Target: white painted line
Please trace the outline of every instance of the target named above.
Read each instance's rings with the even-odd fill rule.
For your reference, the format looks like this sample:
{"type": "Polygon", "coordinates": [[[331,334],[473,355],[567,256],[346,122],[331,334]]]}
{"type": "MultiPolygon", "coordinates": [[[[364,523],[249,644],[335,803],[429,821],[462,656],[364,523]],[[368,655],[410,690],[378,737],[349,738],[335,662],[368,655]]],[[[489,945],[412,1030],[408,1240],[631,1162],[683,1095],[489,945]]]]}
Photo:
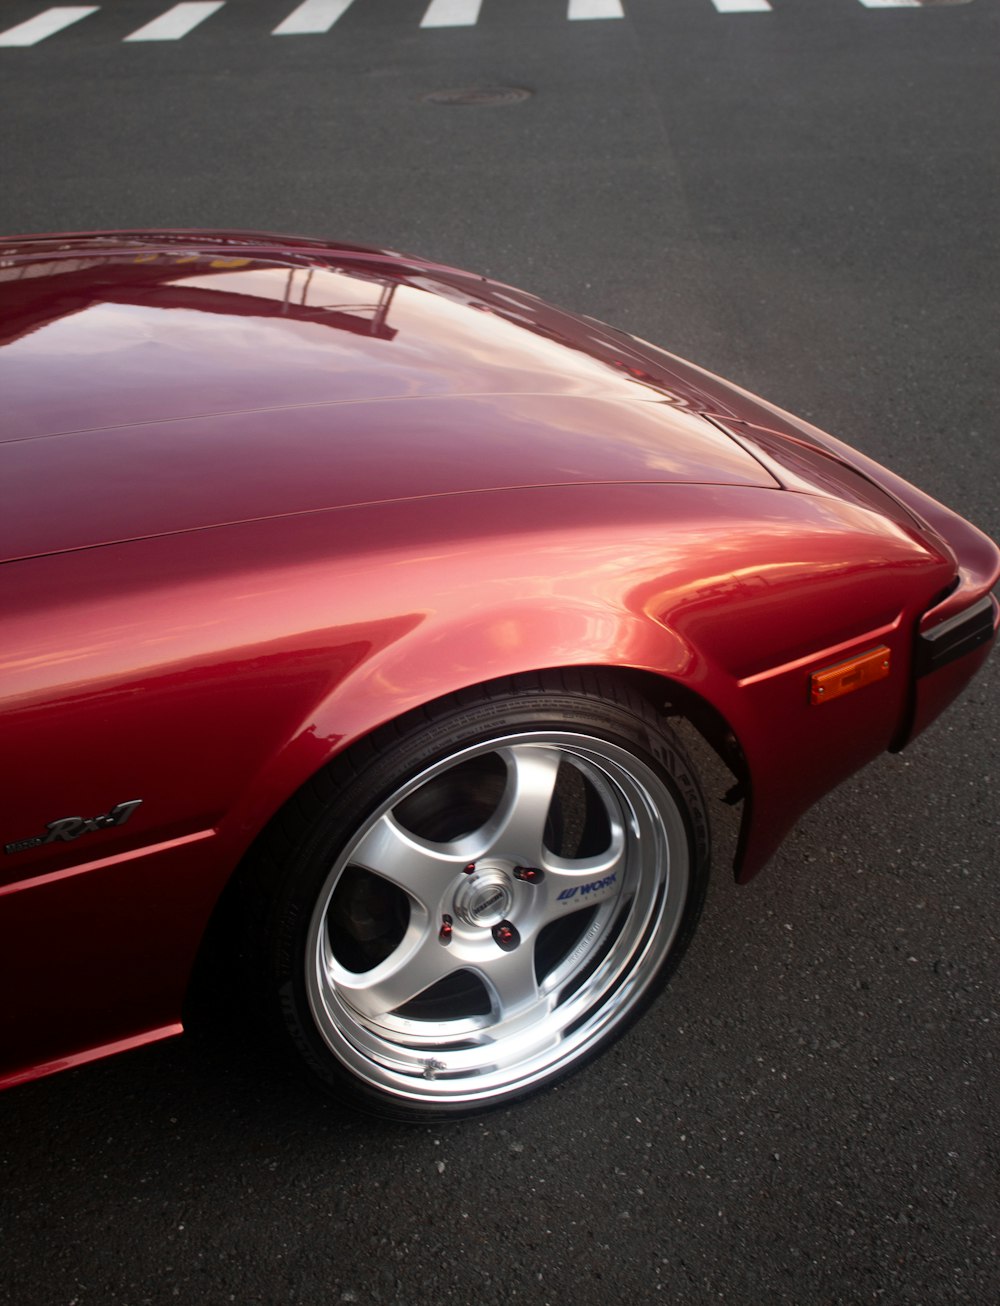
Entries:
{"type": "Polygon", "coordinates": [[[96,11],[99,6],[72,6],[51,8],[36,16],[0,33],[0,47],[25,47],[33,45],[96,11]]]}
{"type": "Polygon", "coordinates": [[[471,26],[477,23],[482,0],[432,0],[420,22],[420,27],[446,27],[471,26]]]}
{"type": "Polygon", "coordinates": [[[903,7],[921,7],[921,0],[859,0],[864,7],[872,9],[903,7]]]}
{"type": "Polygon", "coordinates": [[[567,16],[569,20],[616,19],[625,17],[621,0],[569,0],[567,16]]]}
{"type": "Polygon", "coordinates": [[[273,35],[295,35],[321,33],[326,33],[350,6],[353,0],[304,0],[272,31],[273,35]]]}
{"type": "Polygon", "coordinates": [[[712,0],[717,11],[721,13],[756,12],[764,12],[771,11],[771,5],[768,0],[712,0]]]}
{"type": "Polygon", "coordinates": [[[224,0],[206,0],[202,2],[187,1],[177,4],[160,16],[124,38],[125,42],[165,41],[177,40],[183,37],[223,6],[224,0]]]}

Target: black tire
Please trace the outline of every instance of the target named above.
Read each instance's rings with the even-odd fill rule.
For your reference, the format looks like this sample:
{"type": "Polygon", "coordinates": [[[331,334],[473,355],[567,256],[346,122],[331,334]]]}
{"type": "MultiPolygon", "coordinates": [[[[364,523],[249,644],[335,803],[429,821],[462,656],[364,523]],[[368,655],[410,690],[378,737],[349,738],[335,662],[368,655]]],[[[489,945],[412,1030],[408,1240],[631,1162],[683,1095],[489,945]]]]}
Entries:
{"type": "Polygon", "coordinates": [[[649,705],[608,675],[553,673],[486,686],[410,714],[351,749],[301,793],[269,838],[255,913],[271,1001],[296,1049],[327,1087],[363,1110],[391,1118],[427,1121],[469,1115],[524,1098],[576,1070],[626,1030],[658,994],[694,930],[704,897],[708,868],[708,826],[699,786],[680,745],[649,705]]]}

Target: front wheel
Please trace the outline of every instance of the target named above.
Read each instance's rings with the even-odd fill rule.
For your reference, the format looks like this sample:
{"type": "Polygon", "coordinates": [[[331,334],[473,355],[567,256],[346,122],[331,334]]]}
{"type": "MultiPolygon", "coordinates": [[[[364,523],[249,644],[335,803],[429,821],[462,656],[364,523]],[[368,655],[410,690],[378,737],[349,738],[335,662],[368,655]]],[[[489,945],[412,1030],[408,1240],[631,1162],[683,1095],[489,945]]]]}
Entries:
{"type": "Polygon", "coordinates": [[[480,701],[452,700],[391,726],[333,765],[314,801],[319,808],[291,856],[269,912],[270,965],[285,1026],[307,1061],[329,1086],[376,1114],[424,1120],[470,1114],[523,1097],[567,1075],[621,1034],[655,996],[694,927],[708,870],[704,807],[688,761],[647,704],[606,683],[601,698],[577,688],[555,691],[540,680],[534,687],[483,691],[480,701]]]}

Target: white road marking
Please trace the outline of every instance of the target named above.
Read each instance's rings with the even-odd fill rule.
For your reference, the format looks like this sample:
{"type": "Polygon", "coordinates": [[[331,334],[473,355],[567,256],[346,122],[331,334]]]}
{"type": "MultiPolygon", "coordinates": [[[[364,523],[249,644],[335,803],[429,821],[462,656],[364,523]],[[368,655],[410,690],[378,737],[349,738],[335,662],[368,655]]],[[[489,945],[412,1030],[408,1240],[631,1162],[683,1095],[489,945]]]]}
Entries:
{"type": "Polygon", "coordinates": [[[471,26],[477,23],[482,0],[432,0],[420,22],[420,27],[446,27],[471,26]]]}
{"type": "Polygon", "coordinates": [[[569,20],[616,19],[625,17],[621,0],[569,0],[567,16],[569,20]]]}
{"type": "Polygon", "coordinates": [[[36,16],[0,33],[0,46],[17,46],[24,47],[33,45],[96,11],[99,6],[72,6],[51,8],[36,16]]]}
{"type": "Polygon", "coordinates": [[[714,6],[719,13],[755,12],[762,12],[771,11],[771,5],[768,0],[712,0],[714,6]]]}
{"type": "MultiPolygon", "coordinates": [[[[225,0],[184,0],[124,38],[125,42],[178,41],[224,6],[225,0]]],[[[31,47],[99,10],[100,4],[52,7],[0,33],[0,47],[31,47]]],[[[298,4],[273,31],[272,35],[322,34],[328,32],[355,0],[301,0],[298,4]]],[[[429,0],[420,25],[423,29],[474,26],[478,22],[483,0],[429,0]]],[[[567,0],[567,20],[620,19],[625,17],[622,0],[567,0]]],[[[710,0],[715,9],[721,14],[772,12],[771,0],[710,0]]],[[[856,0],[867,9],[921,8],[934,0],[856,0]]]]}
{"type": "Polygon", "coordinates": [[[191,0],[177,4],[158,17],[124,38],[125,42],[164,41],[179,40],[223,6],[224,0],[205,0],[199,3],[191,0]]]}
{"type": "Polygon", "coordinates": [[[273,30],[272,35],[293,35],[326,33],[350,6],[353,0],[304,0],[273,30]]]}

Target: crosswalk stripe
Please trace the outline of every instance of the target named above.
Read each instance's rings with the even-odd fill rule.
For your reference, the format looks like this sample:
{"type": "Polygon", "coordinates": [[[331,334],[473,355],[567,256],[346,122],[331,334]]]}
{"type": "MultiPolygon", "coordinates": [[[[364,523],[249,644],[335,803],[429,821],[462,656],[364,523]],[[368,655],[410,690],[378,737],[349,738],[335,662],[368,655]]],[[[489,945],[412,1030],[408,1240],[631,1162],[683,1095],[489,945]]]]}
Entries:
{"type": "MultiPolygon", "coordinates": [[[[127,42],[175,41],[181,39],[224,6],[227,0],[183,0],[123,39],[127,42]]],[[[52,7],[0,33],[0,47],[30,47],[42,41],[98,11],[100,4],[52,7]]],[[[355,0],[301,0],[295,9],[271,31],[273,35],[326,34],[355,0]]],[[[474,26],[478,21],[484,0],[427,0],[427,6],[420,23],[421,28],[440,28],[474,26]]],[[[567,0],[566,16],[570,21],[625,18],[623,0],[567,0]]],[[[720,14],[772,12],[771,0],[710,0],[720,14]]],[[[935,0],[855,0],[866,9],[922,8],[934,4],[935,0]]],[[[936,0],[941,3],[967,4],[969,0],[936,0]]]]}
{"type": "Polygon", "coordinates": [[[326,33],[350,6],[353,0],[304,0],[273,30],[272,35],[293,35],[326,33]]]}
{"type": "Polygon", "coordinates": [[[432,0],[420,23],[420,27],[451,27],[476,25],[482,0],[432,0]]]}
{"type": "Polygon", "coordinates": [[[754,12],[766,12],[771,11],[772,7],[768,0],[711,0],[718,12],[723,13],[754,12]]]}
{"type": "Polygon", "coordinates": [[[30,46],[63,29],[96,11],[99,6],[67,6],[51,8],[5,31],[0,34],[0,46],[12,47],[17,46],[23,47],[30,46]]]}
{"type": "Polygon", "coordinates": [[[614,19],[625,17],[621,0],[569,0],[567,16],[569,20],[614,19]]]}
{"type": "Polygon", "coordinates": [[[179,40],[223,6],[224,0],[204,0],[200,2],[193,0],[185,0],[124,38],[125,42],[166,41],[179,40]]]}

